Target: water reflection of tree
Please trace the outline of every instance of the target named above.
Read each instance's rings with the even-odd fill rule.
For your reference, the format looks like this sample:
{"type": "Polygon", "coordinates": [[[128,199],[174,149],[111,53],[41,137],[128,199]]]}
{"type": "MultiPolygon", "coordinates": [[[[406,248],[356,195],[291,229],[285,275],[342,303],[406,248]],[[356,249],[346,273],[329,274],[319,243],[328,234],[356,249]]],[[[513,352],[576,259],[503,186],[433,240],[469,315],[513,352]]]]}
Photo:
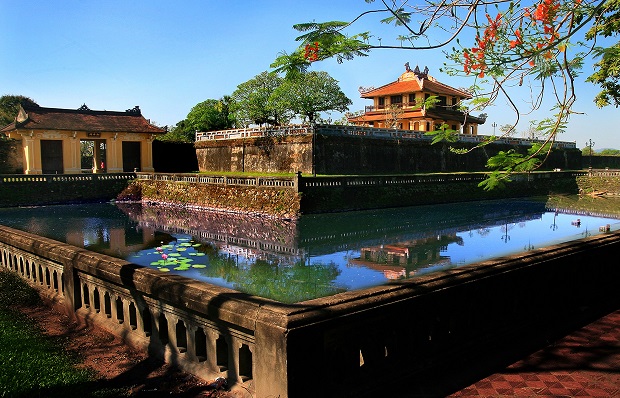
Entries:
{"type": "Polygon", "coordinates": [[[237,290],[250,294],[263,297],[268,297],[284,303],[293,303],[315,298],[329,296],[345,290],[334,285],[333,281],[341,273],[335,263],[324,264],[316,263],[310,266],[303,264],[300,260],[291,266],[282,266],[277,260],[269,261],[260,258],[252,264],[243,261],[239,262],[238,257],[226,254],[210,255],[208,268],[200,270],[202,274],[208,277],[216,277],[221,278],[234,285],[237,290]]]}
{"type": "Polygon", "coordinates": [[[484,237],[489,235],[491,230],[489,229],[491,228],[479,228],[477,231],[478,235],[484,237]]]}

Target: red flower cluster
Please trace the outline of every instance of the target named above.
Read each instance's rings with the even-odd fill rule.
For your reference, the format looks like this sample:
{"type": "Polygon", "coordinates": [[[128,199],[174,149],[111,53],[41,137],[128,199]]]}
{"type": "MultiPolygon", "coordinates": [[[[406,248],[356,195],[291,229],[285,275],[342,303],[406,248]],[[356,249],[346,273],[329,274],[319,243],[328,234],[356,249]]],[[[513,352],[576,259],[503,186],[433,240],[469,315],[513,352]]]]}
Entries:
{"type": "Polygon", "coordinates": [[[318,61],[319,46],[318,42],[314,42],[314,45],[308,44],[305,47],[304,58],[310,62],[318,61]]]}
{"type": "MultiPolygon", "coordinates": [[[[539,21],[546,25],[552,25],[557,17],[557,12],[559,5],[556,0],[543,0],[536,8],[535,12],[531,16],[534,21],[539,21]]],[[[526,8],[526,17],[530,14],[526,8]]]]}
{"type": "Polygon", "coordinates": [[[509,42],[510,46],[511,50],[512,49],[521,44],[522,44],[522,38],[521,33],[519,29],[518,28],[515,32],[516,39],[509,42]]]}
{"type": "Polygon", "coordinates": [[[473,47],[469,50],[464,50],[464,71],[469,74],[473,71],[478,71],[478,76],[482,78],[484,76],[487,65],[485,59],[485,54],[487,51],[492,49],[497,39],[497,32],[502,23],[501,19],[502,15],[498,13],[495,19],[493,19],[487,14],[486,14],[489,24],[485,29],[482,37],[478,36],[476,38],[477,47],[473,47]]]}
{"type": "MultiPolygon", "coordinates": [[[[558,17],[558,10],[560,6],[558,0],[542,0],[537,6],[534,12],[532,14],[526,7],[524,16],[532,19],[532,25],[536,25],[539,21],[542,24],[544,36],[542,41],[536,43],[536,50],[539,51],[545,47],[553,44],[558,39],[559,35],[554,25],[558,17]]],[[[550,50],[541,55],[547,59],[554,57],[550,50]]],[[[534,61],[532,60],[529,64],[534,67],[534,61]]],[[[562,51],[564,46],[557,47],[562,51]]],[[[576,0],[577,5],[581,0],[576,0]]]]}

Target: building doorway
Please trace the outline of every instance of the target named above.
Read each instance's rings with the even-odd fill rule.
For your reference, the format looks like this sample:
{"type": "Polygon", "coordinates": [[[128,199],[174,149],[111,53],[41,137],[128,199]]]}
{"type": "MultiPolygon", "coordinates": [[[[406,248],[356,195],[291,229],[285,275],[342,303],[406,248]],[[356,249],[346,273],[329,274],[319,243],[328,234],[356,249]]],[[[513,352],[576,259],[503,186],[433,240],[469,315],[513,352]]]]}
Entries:
{"type": "Polygon", "coordinates": [[[107,146],[105,140],[80,140],[81,169],[82,173],[103,173],[107,170],[106,153],[107,146]]]}
{"type": "Polygon", "coordinates": [[[42,172],[44,174],[63,174],[64,172],[63,163],[62,140],[41,140],[41,150],[42,172]]]}
{"type": "Polygon", "coordinates": [[[134,141],[122,141],[123,172],[128,172],[141,171],[141,159],[140,142],[134,141]]]}

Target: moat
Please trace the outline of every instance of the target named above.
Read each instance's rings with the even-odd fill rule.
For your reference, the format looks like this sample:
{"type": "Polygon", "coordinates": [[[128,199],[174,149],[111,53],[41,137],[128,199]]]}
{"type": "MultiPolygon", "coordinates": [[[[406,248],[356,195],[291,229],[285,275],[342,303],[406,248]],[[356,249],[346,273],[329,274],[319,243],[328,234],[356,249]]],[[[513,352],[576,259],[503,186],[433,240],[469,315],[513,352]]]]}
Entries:
{"type": "Polygon", "coordinates": [[[598,234],[609,225],[611,231],[620,228],[620,217],[556,210],[547,198],[499,200],[303,216],[299,220],[291,221],[204,211],[195,211],[139,205],[105,203],[0,209],[0,224],[23,230],[116,257],[166,273],[178,273],[188,277],[286,303],[291,303],[384,284],[480,261],[598,234]]]}

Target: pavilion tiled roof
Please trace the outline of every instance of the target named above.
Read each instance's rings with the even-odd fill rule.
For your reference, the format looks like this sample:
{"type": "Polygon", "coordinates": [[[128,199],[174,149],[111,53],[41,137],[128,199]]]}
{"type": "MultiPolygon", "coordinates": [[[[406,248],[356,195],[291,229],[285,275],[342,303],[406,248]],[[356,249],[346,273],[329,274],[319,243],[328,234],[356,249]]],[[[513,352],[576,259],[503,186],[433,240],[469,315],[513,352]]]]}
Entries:
{"type": "Polygon", "coordinates": [[[467,98],[472,98],[471,94],[444,84],[428,76],[420,78],[415,77],[404,79],[402,77],[396,81],[387,84],[378,88],[367,91],[361,94],[361,98],[369,98],[411,93],[423,91],[438,94],[457,96],[467,98]]]}
{"type": "Polygon", "coordinates": [[[84,105],[77,110],[29,106],[21,107],[15,121],[0,130],[2,132],[8,132],[20,129],[32,129],[80,131],[93,132],[118,132],[139,133],[162,134],[167,132],[163,129],[155,126],[143,117],[138,107],[124,111],[102,111],[90,110],[84,105]]]}

